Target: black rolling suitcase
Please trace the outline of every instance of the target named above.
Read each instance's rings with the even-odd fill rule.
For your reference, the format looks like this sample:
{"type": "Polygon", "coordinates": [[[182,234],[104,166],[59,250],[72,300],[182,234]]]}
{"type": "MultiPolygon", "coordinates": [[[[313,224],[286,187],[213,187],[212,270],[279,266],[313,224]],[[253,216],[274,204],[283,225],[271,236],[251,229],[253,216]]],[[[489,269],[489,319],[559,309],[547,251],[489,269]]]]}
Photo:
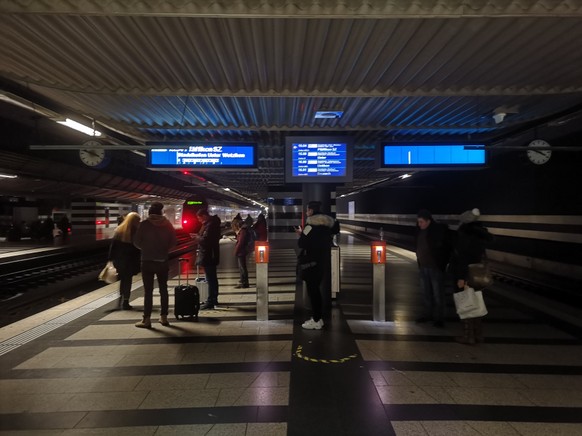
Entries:
{"type": "MultiPolygon", "coordinates": [[[[180,284],[180,274],[179,277],[179,283],[174,290],[175,302],[174,307],[174,311],[176,319],[189,318],[195,318],[197,321],[200,307],[200,296],[198,286],[190,285],[188,281],[188,274],[189,268],[186,268],[186,284],[180,284]]],[[[188,259],[180,258],[178,262],[188,262],[188,259]]]]}

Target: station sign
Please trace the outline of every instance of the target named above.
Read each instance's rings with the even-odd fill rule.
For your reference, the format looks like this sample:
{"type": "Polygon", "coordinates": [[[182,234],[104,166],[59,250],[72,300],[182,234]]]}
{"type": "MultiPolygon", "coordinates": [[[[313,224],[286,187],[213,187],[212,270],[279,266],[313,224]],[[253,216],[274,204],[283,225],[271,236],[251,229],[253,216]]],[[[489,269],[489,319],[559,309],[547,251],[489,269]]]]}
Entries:
{"type": "Polygon", "coordinates": [[[176,144],[175,146],[171,146],[157,148],[153,148],[148,151],[148,168],[156,170],[165,170],[210,169],[253,169],[257,167],[257,161],[256,144],[202,144],[188,145],[176,144]]]}

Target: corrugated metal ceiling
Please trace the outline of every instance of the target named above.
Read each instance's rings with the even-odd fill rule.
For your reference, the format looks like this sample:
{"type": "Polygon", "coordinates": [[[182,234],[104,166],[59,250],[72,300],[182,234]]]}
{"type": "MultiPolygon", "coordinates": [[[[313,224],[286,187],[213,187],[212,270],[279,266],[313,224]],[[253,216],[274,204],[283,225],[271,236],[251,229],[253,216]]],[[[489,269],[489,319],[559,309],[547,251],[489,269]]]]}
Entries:
{"type": "MultiPolygon", "coordinates": [[[[227,141],[251,140],[259,143],[259,172],[234,172],[203,175],[219,184],[237,187],[245,194],[264,198],[269,186],[283,184],[283,144],[288,134],[348,134],[355,138],[355,179],[347,190],[386,176],[373,171],[374,146],[381,141],[483,141],[489,145],[517,132],[563,117],[577,116],[582,106],[582,1],[552,2],[531,0],[491,2],[473,0],[344,2],[284,1],[278,2],[256,1],[138,1],[112,2],[94,0],[81,2],[9,1],[0,2],[0,88],[61,114],[76,114],[88,118],[130,144],[164,140],[227,141]],[[342,109],[345,114],[338,120],[315,120],[315,110],[342,109]],[[497,125],[491,117],[497,109],[509,113],[503,123],[497,125]]],[[[560,135],[550,129],[547,135],[560,135]]]]}

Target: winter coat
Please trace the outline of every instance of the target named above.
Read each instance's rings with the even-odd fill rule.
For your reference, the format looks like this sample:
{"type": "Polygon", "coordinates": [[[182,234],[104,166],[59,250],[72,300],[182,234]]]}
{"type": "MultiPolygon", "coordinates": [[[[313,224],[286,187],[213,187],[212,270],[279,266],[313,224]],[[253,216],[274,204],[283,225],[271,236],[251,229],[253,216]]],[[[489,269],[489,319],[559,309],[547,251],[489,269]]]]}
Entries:
{"type": "Polygon", "coordinates": [[[235,250],[235,256],[240,257],[246,256],[249,252],[248,247],[250,235],[249,232],[249,226],[244,222],[240,229],[236,239],[235,250]]]}
{"type": "Polygon", "coordinates": [[[317,263],[314,273],[310,275],[310,279],[321,281],[329,263],[331,254],[332,238],[333,234],[339,232],[339,225],[336,220],[329,216],[322,214],[315,214],[307,218],[306,225],[301,234],[298,241],[298,246],[305,251],[309,260],[317,263]]]}
{"type": "Polygon", "coordinates": [[[253,227],[254,227],[257,236],[257,240],[260,241],[267,241],[268,236],[267,233],[267,225],[266,220],[263,216],[259,215],[259,216],[253,227]]]}
{"type": "Polygon", "coordinates": [[[140,271],[140,258],[141,254],[139,249],[129,242],[122,242],[117,234],[115,234],[112,240],[110,247],[108,259],[112,262],[119,275],[125,276],[138,274],[140,271]]]}
{"type": "Polygon", "coordinates": [[[478,221],[462,224],[457,231],[455,244],[449,270],[455,280],[466,280],[468,277],[468,264],[479,263],[483,260],[485,254],[485,249],[488,243],[492,241],[493,237],[483,225],[478,221]]]}
{"type": "Polygon", "coordinates": [[[221,220],[215,215],[209,218],[203,225],[199,234],[199,251],[197,260],[197,264],[202,266],[209,265],[218,265],[220,260],[219,243],[221,236],[221,220]]]}
{"type": "MultiPolygon", "coordinates": [[[[447,225],[432,220],[429,226],[425,231],[428,245],[428,250],[437,268],[444,272],[450,260],[452,252],[453,237],[451,232],[447,225]]],[[[417,252],[418,254],[419,240],[422,231],[417,226],[416,241],[417,252]]],[[[417,260],[420,267],[426,266],[420,264],[417,253],[417,260]]]]}
{"type": "Polygon", "coordinates": [[[172,224],[162,215],[151,214],[148,218],[140,223],[134,238],[134,245],[141,250],[141,261],[167,261],[170,250],[177,244],[176,232],[172,224]]]}

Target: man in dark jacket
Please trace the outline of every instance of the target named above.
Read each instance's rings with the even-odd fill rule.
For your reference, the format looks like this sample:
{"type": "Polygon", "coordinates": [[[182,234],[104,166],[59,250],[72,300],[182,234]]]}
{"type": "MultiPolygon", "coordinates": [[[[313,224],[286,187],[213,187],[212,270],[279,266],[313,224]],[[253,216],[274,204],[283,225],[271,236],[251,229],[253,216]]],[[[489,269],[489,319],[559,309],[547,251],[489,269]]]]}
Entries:
{"type": "Polygon", "coordinates": [[[252,230],[246,219],[242,224],[236,237],[236,242],[234,251],[236,256],[239,270],[239,283],[234,287],[238,289],[250,287],[249,282],[247,263],[247,255],[253,253],[248,245],[253,243],[251,233],[252,230]]]}
{"type": "Polygon", "coordinates": [[[219,243],[221,236],[221,222],[217,215],[210,216],[207,209],[202,209],[197,212],[197,215],[202,224],[202,228],[196,238],[199,245],[199,251],[197,260],[197,264],[203,267],[205,272],[208,285],[209,296],[207,302],[201,306],[201,310],[209,310],[214,308],[218,303],[219,286],[217,275],[217,266],[220,260],[219,247],[219,243]]]}
{"type": "Polygon", "coordinates": [[[450,232],[447,225],[436,222],[429,211],[422,210],[418,212],[417,219],[416,252],[419,268],[420,282],[425,302],[426,315],[420,318],[416,322],[425,322],[431,320],[436,327],[444,327],[445,307],[445,286],[444,282],[445,270],[450,258],[452,249],[450,232]]]}
{"type": "Polygon", "coordinates": [[[140,223],[134,238],[134,245],[141,250],[141,267],[144,286],[144,306],[143,321],[136,323],[136,327],[145,328],[151,328],[151,315],[153,303],[154,276],[157,277],[159,288],[161,309],[159,322],[165,326],[170,325],[167,318],[169,301],[167,282],[169,272],[168,255],[170,251],[177,243],[175,228],[162,214],[163,204],[156,202],[151,205],[148,218],[140,223]]]}
{"type": "Polygon", "coordinates": [[[316,330],[320,330],[324,324],[322,317],[323,306],[320,285],[329,266],[330,260],[330,255],[333,235],[339,232],[339,223],[331,217],[325,215],[320,212],[321,202],[316,201],[308,202],[306,225],[302,231],[298,230],[299,237],[298,246],[303,250],[305,254],[300,261],[301,277],[306,283],[307,292],[311,302],[313,317],[302,324],[303,329],[316,330]]]}

